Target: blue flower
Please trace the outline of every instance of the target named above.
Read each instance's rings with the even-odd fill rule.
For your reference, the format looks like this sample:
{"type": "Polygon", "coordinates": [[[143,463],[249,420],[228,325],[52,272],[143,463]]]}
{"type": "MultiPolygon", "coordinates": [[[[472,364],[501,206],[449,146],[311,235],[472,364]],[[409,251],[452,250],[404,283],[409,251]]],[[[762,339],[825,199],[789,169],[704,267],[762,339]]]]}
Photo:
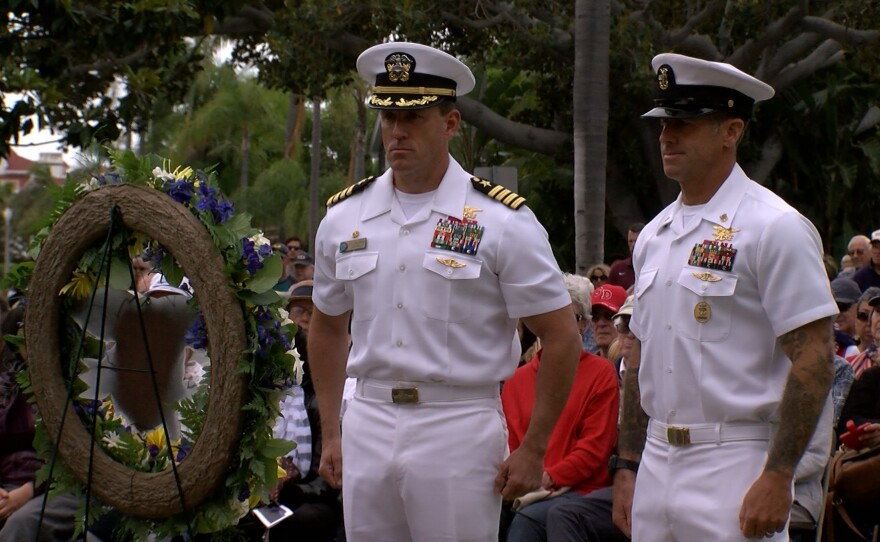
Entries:
{"type": "Polygon", "coordinates": [[[243,485],[241,491],[239,492],[238,499],[240,502],[244,502],[246,500],[250,497],[250,491],[247,485],[243,485]]]}
{"type": "Polygon", "coordinates": [[[181,442],[177,449],[177,453],[176,460],[178,462],[182,461],[188,454],[191,451],[192,447],[191,445],[185,442],[181,442]]]}
{"type": "Polygon", "coordinates": [[[110,184],[118,184],[122,182],[119,174],[115,172],[105,174],[97,175],[93,175],[93,178],[102,186],[110,184]]]}
{"type": "Polygon", "coordinates": [[[188,345],[195,349],[205,349],[208,344],[207,332],[203,315],[199,313],[192,324],[186,331],[184,337],[187,345],[188,345]]]}
{"type": "Polygon", "coordinates": [[[157,445],[153,444],[152,444],[148,447],[148,451],[151,458],[155,458],[158,454],[160,450],[160,449],[157,445]]]}
{"type": "Polygon", "coordinates": [[[180,178],[173,181],[166,181],[163,186],[163,188],[169,196],[170,196],[176,201],[183,204],[189,203],[193,196],[194,192],[194,188],[192,184],[185,179],[180,178]]]}
{"type": "Polygon", "coordinates": [[[218,189],[210,186],[205,182],[200,182],[198,189],[200,198],[196,204],[196,210],[203,212],[210,212],[214,219],[215,223],[219,224],[228,220],[232,217],[234,210],[232,203],[221,194],[218,189]]]}
{"type": "Polygon", "coordinates": [[[261,269],[263,265],[262,259],[260,253],[263,252],[262,248],[267,245],[261,245],[258,253],[255,242],[249,238],[242,238],[243,251],[243,255],[246,261],[247,272],[252,276],[256,274],[257,270],[261,269]]]}

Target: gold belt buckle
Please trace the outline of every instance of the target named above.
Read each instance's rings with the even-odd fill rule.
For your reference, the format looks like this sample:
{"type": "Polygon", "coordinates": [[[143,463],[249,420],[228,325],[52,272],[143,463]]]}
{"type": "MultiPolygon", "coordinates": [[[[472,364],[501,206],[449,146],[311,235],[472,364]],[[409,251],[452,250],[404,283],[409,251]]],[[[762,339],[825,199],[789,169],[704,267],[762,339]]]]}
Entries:
{"type": "Polygon", "coordinates": [[[418,388],[414,387],[394,387],[391,392],[393,404],[412,404],[419,403],[419,397],[418,388]]]}
{"type": "Polygon", "coordinates": [[[678,446],[686,445],[690,444],[689,428],[685,427],[668,426],[667,429],[667,440],[670,444],[678,446]]]}

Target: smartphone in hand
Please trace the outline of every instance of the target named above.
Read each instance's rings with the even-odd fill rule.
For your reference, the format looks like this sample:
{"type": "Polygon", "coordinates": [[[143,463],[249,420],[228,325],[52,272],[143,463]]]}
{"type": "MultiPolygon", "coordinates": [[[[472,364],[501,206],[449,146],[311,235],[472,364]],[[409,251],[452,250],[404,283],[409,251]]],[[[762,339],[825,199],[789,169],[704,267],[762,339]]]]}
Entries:
{"type": "Polygon", "coordinates": [[[292,516],[294,513],[291,509],[286,506],[275,503],[262,506],[253,509],[252,512],[264,525],[268,529],[279,523],[288,517],[292,516]]]}

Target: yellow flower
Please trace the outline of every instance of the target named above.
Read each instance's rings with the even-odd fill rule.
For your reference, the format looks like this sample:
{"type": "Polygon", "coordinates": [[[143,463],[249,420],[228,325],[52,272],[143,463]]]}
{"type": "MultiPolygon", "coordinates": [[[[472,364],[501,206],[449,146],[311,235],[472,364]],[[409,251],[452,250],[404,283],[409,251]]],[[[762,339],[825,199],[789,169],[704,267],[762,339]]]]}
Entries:
{"type": "Polygon", "coordinates": [[[160,451],[164,449],[167,441],[166,436],[161,426],[150,431],[144,435],[144,440],[145,444],[148,448],[154,444],[160,451]]]}
{"type": "Polygon", "coordinates": [[[69,295],[76,300],[80,300],[88,298],[95,285],[95,277],[90,273],[77,270],[72,274],[74,275],[70,282],[61,288],[60,295],[69,295]]]}

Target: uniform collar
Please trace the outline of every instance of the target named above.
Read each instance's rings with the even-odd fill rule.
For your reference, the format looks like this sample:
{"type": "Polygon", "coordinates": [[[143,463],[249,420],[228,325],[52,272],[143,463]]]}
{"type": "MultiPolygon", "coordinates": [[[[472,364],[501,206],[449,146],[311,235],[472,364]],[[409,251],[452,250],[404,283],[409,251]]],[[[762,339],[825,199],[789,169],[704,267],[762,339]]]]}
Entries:
{"type": "MultiPolygon", "coordinates": [[[[432,210],[447,216],[453,216],[461,220],[468,190],[462,190],[463,182],[471,177],[450,154],[449,156],[449,165],[435,193],[433,200],[428,204],[432,210]]],[[[361,210],[361,220],[365,221],[391,211],[394,198],[394,192],[391,169],[389,168],[367,189],[363,193],[365,197],[361,210]]]]}
{"type": "MultiPolygon", "coordinates": [[[[748,187],[748,178],[738,163],[735,163],[730,173],[713,196],[704,206],[701,212],[701,219],[726,228],[730,227],[734,220],[735,214],[748,187]]],[[[682,197],[680,193],[661,219],[659,225],[660,229],[670,226],[679,214],[683,212],[682,197]]],[[[695,226],[700,222],[693,221],[695,226]]]]}

